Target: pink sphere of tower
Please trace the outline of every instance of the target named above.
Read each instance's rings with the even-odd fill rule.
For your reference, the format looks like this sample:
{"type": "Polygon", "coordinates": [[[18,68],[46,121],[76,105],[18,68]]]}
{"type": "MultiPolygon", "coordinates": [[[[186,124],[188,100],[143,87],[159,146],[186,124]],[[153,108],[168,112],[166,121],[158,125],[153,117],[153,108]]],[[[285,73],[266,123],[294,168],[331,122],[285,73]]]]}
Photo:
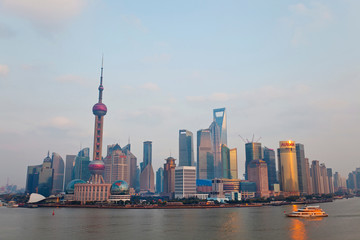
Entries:
{"type": "Polygon", "coordinates": [[[89,170],[91,174],[96,174],[101,175],[105,169],[105,166],[103,161],[101,160],[94,160],[96,161],[91,161],[89,165],[88,166],[89,170]]]}
{"type": "Polygon", "coordinates": [[[102,116],[106,115],[107,111],[107,108],[105,104],[101,103],[96,103],[93,107],[93,109],[92,110],[94,115],[98,116],[102,116]]]}

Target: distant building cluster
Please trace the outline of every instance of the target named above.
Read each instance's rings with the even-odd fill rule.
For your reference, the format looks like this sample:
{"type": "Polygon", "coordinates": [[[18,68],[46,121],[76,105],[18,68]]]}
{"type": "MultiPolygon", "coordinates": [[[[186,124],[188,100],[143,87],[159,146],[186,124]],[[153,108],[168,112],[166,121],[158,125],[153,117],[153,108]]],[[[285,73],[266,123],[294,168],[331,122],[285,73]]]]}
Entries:
{"type": "Polygon", "coordinates": [[[184,129],[179,130],[179,149],[178,166],[175,158],[170,156],[166,158],[163,166],[154,173],[152,154],[152,141],[143,142],[143,161],[138,165],[137,158],[131,151],[131,144],[122,147],[117,143],[107,146],[106,157],[102,153],[103,131],[104,117],[107,112],[107,107],[102,103],[103,81],[101,68],[98,102],[93,106],[93,112],[95,119],[93,155],[91,161],[89,148],[85,148],[79,151],[77,155],[66,155],[65,164],[61,156],[56,153],[48,154],[40,165],[28,166],[27,172],[26,193],[38,193],[46,197],[66,193],[65,199],[71,201],[79,201],[83,203],[97,201],[128,201],[132,195],[153,196],[162,196],[170,199],[179,198],[192,198],[209,199],[221,201],[228,200],[237,200],[253,198],[264,198],[280,196],[293,196],[330,194],[350,190],[355,191],[360,190],[360,169],[350,173],[347,180],[317,160],[309,161],[305,154],[304,145],[293,141],[280,141],[276,155],[274,150],[264,146],[258,141],[245,141],[244,179],[239,179],[237,149],[229,147],[227,141],[227,116],[225,108],[213,109],[213,119],[208,128],[197,130],[195,145],[192,131],[184,129]],[[196,162],[194,156],[194,144],[196,148],[196,162]]]}

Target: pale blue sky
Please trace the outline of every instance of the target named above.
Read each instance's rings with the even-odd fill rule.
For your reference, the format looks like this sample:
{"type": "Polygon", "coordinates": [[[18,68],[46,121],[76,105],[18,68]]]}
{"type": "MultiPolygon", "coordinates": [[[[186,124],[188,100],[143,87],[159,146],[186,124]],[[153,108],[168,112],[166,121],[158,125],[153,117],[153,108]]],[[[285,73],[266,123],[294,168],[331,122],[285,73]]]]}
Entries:
{"type": "Polygon", "coordinates": [[[360,166],[360,161],[357,151],[360,115],[360,51],[358,47],[360,40],[360,1],[353,0],[302,1],[298,0],[254,1],[161,1],[27,0],[0,0],[0,79],[1,93],[0,160],[4,167],[0,168],[0,185],[4,185],[8,176],[11,183],[25,186],[26,165],[40,164],[48,151],[57,152],[65,159],[66,154],[77,154],[80,146],[92,148],[94,119],[91,109],[97,98],[97,89],[100,72],[101,57],[104,53],[104,102],[108,107],[104,128],[104,146],[118,142],[123,147],[130,136],[134,155],[142,162],[142,141],[153,140],[153,163],[155,171],[170,154],[178,158],[178,129],[187,129],[193,132],[210,126],[213,108],[227,107],[229,147],[238,147],[239,174],[244,172],[244,145],[238,134],[251,139],[253,133],[262,138],[263,145],[277,149],[279,141],[291,139],[304,144],[307,157],[318,160],[344,175],[360,166]]]}

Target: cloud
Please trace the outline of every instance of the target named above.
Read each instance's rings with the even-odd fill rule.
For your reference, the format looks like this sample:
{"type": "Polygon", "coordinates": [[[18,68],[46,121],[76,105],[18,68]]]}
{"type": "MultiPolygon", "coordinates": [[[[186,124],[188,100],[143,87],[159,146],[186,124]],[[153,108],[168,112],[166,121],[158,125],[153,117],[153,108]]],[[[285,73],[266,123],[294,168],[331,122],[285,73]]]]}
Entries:
{"type": "Polygon", "coordinates": [[[0,76],[5,76],[9,73],[9,69],[8,65],[4,65],[0,64],[0,76]]]}
{"type": "Polygon", "coordinates": [[[317,2],[311,2],[308,4],[300,3],[293,5],[289,5],[290,16],[282,19],[285,24],[292,29],[292,34],[291,43],[295,46],[297,46],[308,42],[309,35],[314,32],[316,32],[321,28],[325,27],[332,19],[332,14],[329,8],[325,5],[321,3],[317,2]]]}
{"type": "Polygon", "coordinates": [[[143,62],[148,63],[158,63],[169,62],[171,58],[172,57],[168,54],[165,53],[161,54],[155,54],[151,56],[147,56],[142,59],[143,62]]]}
{"type": "Polygon", "coordinates": [[[186,100],[190,102],[203,102],[207,101],[220,102],[224,102],[238,98],[237,97],[237,95],[233,94],[218,92],[219,93],[214,93],[208,96],[186,96],[186,100]]]}
{"type": "Polygon", "coordinates": [[[134,15],[122,15],[122,17],[123,21],[141,31],[145,33],[149,32],[148,31],[148,30],[143,24],[141,20],[142,19],[140,19],[134,15]]]}
{"type": "Polygon", "coordinates": [[[67,75],[65,75],[57,77],[56,80],[57,82],[66,83],[72,83],[85,84],[86,82],[85,78],[84,78],[80,76],[69,74],[67,75]]]}
{"type": "Polygon", "coordinates": [[[54,30],[61,26],[69,20],[74,17],[80,14],[82,10],[86,4],[86,0],[30,0],[0,0],[0,4],[3,9],[7,12],[12,13],[32,22],[35,26],[49,30],[54,30]]]}
{"type": "Polygon", "coordinates": [[[158,85],[154,83],[149,82],[147,83],[146,83],[140,86],[141,88],[152,91],[156,91],[160,90],[159,86],[158,85]]]}
{"type": "Polygon", "coordinates": [[[62,116],[56,116],[58,117],[54,117],[46,121],[43,125],[43,126],[53,128],[60,129],[64,129],[62,130],[68,129],[74,126],[74,124],[69,118],[62,116]]]}

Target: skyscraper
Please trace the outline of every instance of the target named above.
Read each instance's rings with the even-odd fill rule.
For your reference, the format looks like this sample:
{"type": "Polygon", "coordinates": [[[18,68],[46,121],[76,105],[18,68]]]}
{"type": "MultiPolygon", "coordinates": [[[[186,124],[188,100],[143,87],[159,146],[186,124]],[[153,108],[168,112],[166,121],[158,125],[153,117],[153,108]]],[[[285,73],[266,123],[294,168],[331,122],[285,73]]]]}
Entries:
{"type": "Polygon", "coordinates": [[[214,179],[214,155],[212,149],[211,137],[210,130],[208,129],[204,129],[197,131],[197,178],[200,179],[210,179],[208,180],[214,179]]]}
{"type": "Polygon", "coordinates": [[[90,176],[90,172],[88,166],[90,162],[90,149],[88,148],[84,148],[78,152],[78,154],[75,159],[75,164],[72,173],[72,179],[80,179],[86,181],[88,181],[91,175],[90,176]]]}
{"type": "Polygon", "coordinates": [[[152,165],[152,142],[150,141],[145,141],[143,144],[143,168],[145,168],[148,164],[152,165]]]}
{"type": "Polygon", "coordinates": [[[254,160],[249,163],[248,168],[248,175],[249,179],[248,180],[256,183],[256,190],[257,188],[256,195],[258,197],[269,197],[269,192],[268,175],[267,165],[265,161],[261,160],[254,160]]]}
{"type": "Polygon", "coordinates": [[[64,189],[64,191],[70,181],[73,180],[72,177],[73,167],[74,169],[75,163],[76,155],[66,155],[66,158],[65,163],[66,161],[65,170],[65,174],[64,189]]]}
{"type": "Polygon", "coordinates": [[[259,160],[263,159],[263,157],[261,143],[255,142],[250,142],[245,144],[246,161],[245,162],[245,179],[248,180],[248,164],[253,160],[259,160]]]}
{"type": "Polygon", "coordinates": [[[185,198],[194,197],[196,193],[196,167],[194,166],[182,166],[180,167],[176,167],[175,170],[175,175],[174,182],[175,180],[174,186],[175,198],[185,198]]]}
{"type": "Polygon", "coordinates": [[[52,161],[49,155],[49,151],[48,154],[46,158],[44,160],[41,168],[39,173],[38,186],[38,193],[46,197],[50,196],[52,192],[53,185],[53,181],[54,171],[51,167],[52,163],[52,161]]]}
{"type": "Polygon", "coordinates": [[[193,133],[187,130],[179,130],[179,166],[195,166],[194,158],[193,141],[193,133]]]}
{"type": "Polygon", "coordinates": [[[166,163],[164,165],[164,183],[163,188],[164,186],[163,192],[171,195],[175,192],[175,169],[176,165],[175,160],[177,160],[171,157],[169,157],[166,159],[166,163]]]}
{"type": "Polygon", "coordinates": [[[123,153],[127,154],[126,155],[127,161],[129,165],[129,187],[136,189],[137,175],[137,159],[135,155],[131,152],[131,147],[130,142],[129,144],[122,148],[123,153]]]}
{"type": "Polygon", "coordinates": [[[214,171],[214,178],[222,178],[222,169],[221,150],[221,140],[220,127],[215,120],[214,120],[209,127],[211,140],[212,150],[214,158],[214,167],[213,165],[214,171]]]}
{"type": "Polygon", "coordinates": [[[161,192],[162,194],[164,187],[163,189],[164,177],[164,169],[161,167],[157,170],[156,175],[156,192],[160,194],[161,192]]]}
{"type": "Polygon", "coordinates": [[[307,184],[308,188],[307,186],[308,192],[306,193],[310,195],[314,193],[313,190],[312,184],[312,180],[311,176],[310,171],[309,159],[307,158],[305,158],[305,168],[306,172],[307,184]]]}
{"type": "Polygon", "coordinates": [[[269,190],[274,190],[274,184],[277,183],[276,169],[275,156],[275,151],[272,149],[265,147],[264,150],[264,159],[262,159],[266,162],[267,166],[268,174],[268,178],[269,190]]]}
{"type": "Polygon", "coordinates": [[[327,168],[327,175],[329,188],[329,192],[330,194],[334,193],[333,179],[332,168],[327,168]]]}
{"type": "Polygon", "coordinates": [[[321,175],[319,161],[315,160],[313,160],[311,166],[311,170],[310,170],[312,181],[313,193],[316,194],[322,194],[323,192],[321,177],[321,175]]]}
{"type": "Polygon", "coordinates": [[[223,175],[222,173],[223,178],[230,179],[236,179],[238,178],[237,159],[237,150],[236,148],[232,149],[230,149],[224,144],[222,144],[221,147],[221,153],[222,165],[223,175]]]}
{"type": "Polygon", "coordinates": [[[278,148],[279,171],[280,179],[280,186],[282,191],[289,195],[298,195],[299,193],[298,175],[297,166],[296,153],[295,142],[291,141],[280,141],[280,148],[278,148]]]}
{"type": "Polygon", "coordinates": [[[58,154],[54,152],[53,154],[52,152],[52,168],[54,172],[53,177],[53,181],[52,194],[57,194],[61,192],[63,192],[64,188],[63,186],[64,180],[64,162],[61,156],[58,154]]]}
{"type": "Polygon", "coordinates": [[[297,164],[298,178],[299,186],[299,190],[301,194],[307,194],[308,192],[308,185],[307,181],[306,172],[305,155],[304,146],[305,145],[297,143],[296,146],[296,152],[297,164]]]}
{"type": "Polygon", "coordinates": [[[330,193],[329,186],[328,178],[327,173],[327,169],[324,163],[320,164],[320,169],[322,185],[323,192],[321,193],[325,194],[329,194],[330,193]]]}
{"type": "Polygon", "coordinates": [[[226,109],[224,108],[213,109],[213,119],[217,124],[220,128],[220,144],[224,144],[227,145],[227,122],[226,109]]]}
{"type": "Polygon", "coordinates": [[[112,183],[118,180],[122,180],[126,182],[127,183],[129,183],[130,174],[129,167],[129,163],[126,161],[128,160],[126,156],[122,151],[121,147],[117,144],[114,144],[108,148],[109,152],[107,156],[105,157],[104,161],[105,167],[105,171],[104,175],[106,184],[107,183],[112,183]]]}
{"type": "Polygon", "coordinates": [[[144,145],[143,152],[143,161],[141,165],[140,182],[140,191],[147,192],[155,192],[154,183],[154,172],[152,166],[152,142],[150,141],[145,141],[143,147],[144,145]]]}
{"type": "Polygon", "coordinates": [[[39,174],[41,170],[42,166],[43,165],[34,165],[32,166],[28,166],[27,171],[26,188],[25,193],[29,193],[29,194],[33,193],[37,193],[38,189],[39,179],[39,174]]]}

